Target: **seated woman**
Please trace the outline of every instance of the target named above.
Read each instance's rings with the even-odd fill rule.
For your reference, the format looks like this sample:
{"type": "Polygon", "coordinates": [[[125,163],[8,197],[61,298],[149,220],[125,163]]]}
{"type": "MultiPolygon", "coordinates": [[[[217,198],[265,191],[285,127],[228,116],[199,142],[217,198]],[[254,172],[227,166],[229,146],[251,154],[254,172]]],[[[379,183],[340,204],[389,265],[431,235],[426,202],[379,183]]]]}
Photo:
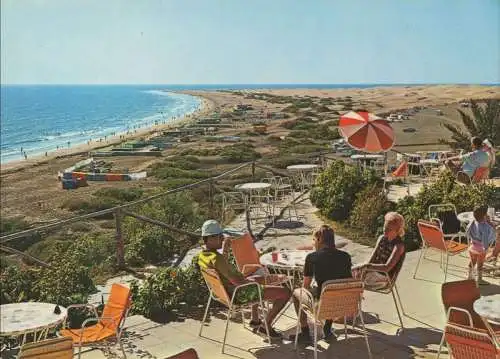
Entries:
{"type": "Polygon", "coordinates": [[[385,216],[384,221],[384,234],[380,236],[368,262],[353,268],[353,277],[359,279],[364,279],[366,288],[379,289],[388,286],[387,277],[384,273],[388,274],[390,278],[399,270],[403,262],[405,255],[405,247],[402,238],[404,232],[405,222],[403,216],[396,212],[388,212],[385,216]]]}
{"type": "Polygon", "coordinates": [[[457,176],[457,180],[464,183],[469,183],[473,177],[476,170],[481,167],[488,167],[490,163],[490,156],[484,149],[483,141],[477,137],[472,137],[471,144],[472,152],[461,155],[456,157],[448,158],[445,163],[446,167],[450,169],[457,176]],[[458,159],[463,160],[462,164],[457,164],[453,161],[458,159]]]}

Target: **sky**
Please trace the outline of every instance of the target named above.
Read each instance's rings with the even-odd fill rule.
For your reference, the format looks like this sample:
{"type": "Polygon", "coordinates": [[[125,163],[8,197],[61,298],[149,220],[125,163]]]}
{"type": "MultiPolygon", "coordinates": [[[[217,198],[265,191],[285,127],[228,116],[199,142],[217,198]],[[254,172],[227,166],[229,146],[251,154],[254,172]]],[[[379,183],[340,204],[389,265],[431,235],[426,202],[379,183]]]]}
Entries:
{"type": "Polygon", "coordinates": [[[176,84],[335,83],[350,84],[373,83],[500,83],[500,0],[148,0],[1,0],[1,84],[176,84]]]}

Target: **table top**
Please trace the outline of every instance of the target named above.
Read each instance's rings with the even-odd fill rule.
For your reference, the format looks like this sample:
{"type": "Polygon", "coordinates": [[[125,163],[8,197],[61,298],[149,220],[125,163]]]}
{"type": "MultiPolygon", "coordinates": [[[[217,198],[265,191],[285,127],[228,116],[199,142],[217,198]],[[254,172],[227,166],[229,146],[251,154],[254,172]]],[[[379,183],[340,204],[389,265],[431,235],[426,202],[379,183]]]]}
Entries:
{"type": "Polygon", "coordinates": [[[67,315],[67,311],[65,307],[59,306],[61,313],[56,315],[54,311],[56,304],[35,302],[25,302],[21,303],[15,303],[0,305],[0,335],[4,336],[11,335],[16,335],[38,330],[48,327],[53,327],[64,321],[67,315]]]}
{"type": "Polygon", "coordinates": [[[271,184],[269,183],[257,182],[249,182],[251,183],[246,183],[237,185],[236,184],[235,189],[243,191],[262,190],[267,189],[271,187],[271,184]]]}
{"type": "Polygon", "coordinates": [[[435,159],[421,159],[420,162],[422,164],[440,164],[441,162],[439,160],[435,159]]]}
{"type": "MultiPolygon", "coordinates": [[[[302,270],[305,264],[305,260],[307,255],[313,252],[313,250],[282,250],[277,252],[278,254],[278,258],[276,262],[273,262],[271,252],[263,254],[260,258],[261,264],[271,267],[284,269],[289,270],[302,270]]],[[[353,266],[356,264],[352,258],[353,266]]]]}
{"type": "Polygon", "coordinates": [[[383,155],[373,154],[361,155],[363,154],[356,154],[349,157],[354,160],[363,159],[383,159],[384,157],[383,155]]]}
{"type": "Polygon", "coordinates": [[[315,164],[299,164],[297,165],[293,165],[287,166],[287,170],[306,170],[310,170],[318,168],[319,166],[315,164]]]}
{"type": "Polygon", "coordinates": [[[476,300],[473,305],[474,311],[482,317],[486,319],[493,324],[500,325],[500,294],[496,294],[498,295],[484,296],[476,300]]]}
{"type": "MultiPolygon", "coordinates": [[[[457,217],[458,218],[460,222],[467,223],[469,223],[474,220],[473,213],[472,211],[468,212],[463,212],[458,214],[457,217]]],[[[500,212],[496,210],[494,218],[491,220],[500,224],[500,212]]]]}

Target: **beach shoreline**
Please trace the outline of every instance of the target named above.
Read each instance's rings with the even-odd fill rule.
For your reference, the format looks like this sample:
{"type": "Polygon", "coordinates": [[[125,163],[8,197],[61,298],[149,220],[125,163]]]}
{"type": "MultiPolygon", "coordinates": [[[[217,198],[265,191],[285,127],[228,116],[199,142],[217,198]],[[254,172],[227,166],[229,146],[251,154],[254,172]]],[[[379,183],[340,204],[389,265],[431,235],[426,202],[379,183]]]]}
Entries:
{"type": "MultiPolygon", "coordinates": [[[[42,154],[24,159],[15,160],[0,164],[0,172],[2,175],[19,171],[23,169],[45,164],[50,161],[60,159],[85,155],[92,151],[104,148],[111,146],[115,146],[129,141],[152,135],[158,132],[187,124],[194,121],[199,117],[205,116],[213,110],[214,104],[211,100],[201,95],[196,95],[190,94],[191,96],[200,98],[201,102],[198,109],[181,117],[169,120],[167,123],[140,128],[128,134],[119,134],[112,136],[108,136],[106,140],[101,141],[95,140],[88,143],[83,143],[67,148],[61,148],[58,150],[49,151],[47,156],[42,154]]],[[[165,91],[173,93],[184,93],[180,91],[165,91]]]]}

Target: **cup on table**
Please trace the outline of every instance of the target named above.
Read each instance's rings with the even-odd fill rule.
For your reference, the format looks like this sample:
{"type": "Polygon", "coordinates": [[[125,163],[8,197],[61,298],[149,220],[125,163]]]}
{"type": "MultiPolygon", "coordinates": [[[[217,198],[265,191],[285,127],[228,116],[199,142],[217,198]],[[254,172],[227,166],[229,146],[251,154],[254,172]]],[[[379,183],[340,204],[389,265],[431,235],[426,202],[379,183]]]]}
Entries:
{"type": "Polygon", "coordinates": [[[278,252],[273,252],[271,253],[272,259],[272,260],[275,264],[278,260],[278,252]]]}

